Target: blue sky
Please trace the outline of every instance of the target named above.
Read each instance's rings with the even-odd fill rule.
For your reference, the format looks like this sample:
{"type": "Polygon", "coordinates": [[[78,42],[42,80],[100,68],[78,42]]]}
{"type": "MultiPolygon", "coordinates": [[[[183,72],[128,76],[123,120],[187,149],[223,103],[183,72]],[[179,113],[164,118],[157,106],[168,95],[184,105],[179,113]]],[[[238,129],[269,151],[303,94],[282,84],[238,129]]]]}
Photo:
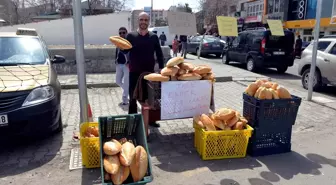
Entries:
{"type": "MultiPolygon", "coordinates": [[[[199,6],[198,0],[153,0],[153,8],[156,9],[167,9],[172,5],[176,5],[180,3],[182,4],[189,3],[189,6],[194,9],[192,10],[195,11],[199,6]]],[[[135,9],[140,9],[146,6],[150,6],[151,4],[151,0],[133,0],[134,8],[135,9]]]]}

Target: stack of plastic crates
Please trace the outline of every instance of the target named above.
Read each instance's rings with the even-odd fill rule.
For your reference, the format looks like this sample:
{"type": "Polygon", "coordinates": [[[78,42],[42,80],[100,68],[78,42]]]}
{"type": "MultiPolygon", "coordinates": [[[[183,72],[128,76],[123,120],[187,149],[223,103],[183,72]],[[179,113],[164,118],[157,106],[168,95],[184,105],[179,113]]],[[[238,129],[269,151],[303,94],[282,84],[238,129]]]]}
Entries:
{"type": "MultiPolygon", "coordinates": [[[[148,155],[148,168],[147,172],[145,176],[142,180],[137,182],[133,182],[131,174],[129,176],[123,183],[123,185],[137,185],[146,184],[153,181],[152,169],[151,164],[151,158],[149,152],[145,133],[145,129],[142,116],[141,114],[132,114],[128,115],[124,115],[103,117],[99,117],[100,144],[101,168],[101,172],[103,178],[105,176],[105,171],[103,165],[103,160],[105,155],[103,151],[103,143],[112,139],[121,140],[119,139],[125,138],[132,141],[135,146],[142,145],[146,151],[148,155]]],[[[102,184],[107,185],[113,185],[113,181],[105,181],[102,177],[102,184]]]]}
{"type": "Polygon", "coordinates": [[[292,99],[283,99],[261,100],[255,98],[244,93],[243,94],[244,103],[243,106],[243,116],[247,119],[249,123],[254,129],[253,134],[249,142],[248,150],[248,154],[252,156],[260,156],[267,155],[290,152],[291,150],[291,143],[292,127],[295,123],[299,107],[301,103],[301,98],[292,95],[292,99]]]}
{"type": "Polygon", "coordinates": [[[193,126],[195,131],[194,136],[194,145],[197,151],[203,160],[221,159],[232,158],[241,158],[246,156],[246,154],[249,138],[252,136],[253,128],[248,125],[246,129],[242,130],[231,130],[211,131],[207,131],[197,125],[194,120],[193,126]]]}

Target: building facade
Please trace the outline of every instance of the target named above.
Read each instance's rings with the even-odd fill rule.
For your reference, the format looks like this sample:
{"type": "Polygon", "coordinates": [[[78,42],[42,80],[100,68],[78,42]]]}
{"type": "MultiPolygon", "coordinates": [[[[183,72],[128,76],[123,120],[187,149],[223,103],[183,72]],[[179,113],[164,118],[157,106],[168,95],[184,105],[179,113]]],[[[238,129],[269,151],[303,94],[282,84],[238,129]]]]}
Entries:
{"type": "MultiPolygon", "coordinates": [[[[287,21],[284,23],[284,27],[295,31],[297,35],[301,35],[303,41],[309,41],[313,40],[313,30],[315,26],[316,10],[317,4],[317,0],[289,0],[288,4],[289,6],[287,17],[287,21]]],[[[336,25],[330,24],[331,18],[335,12],[336,0],[323,0],[322,3],[322,9],[320,29],[320,37],[323,37],[325,35],[336,35],[336,25]]]]}

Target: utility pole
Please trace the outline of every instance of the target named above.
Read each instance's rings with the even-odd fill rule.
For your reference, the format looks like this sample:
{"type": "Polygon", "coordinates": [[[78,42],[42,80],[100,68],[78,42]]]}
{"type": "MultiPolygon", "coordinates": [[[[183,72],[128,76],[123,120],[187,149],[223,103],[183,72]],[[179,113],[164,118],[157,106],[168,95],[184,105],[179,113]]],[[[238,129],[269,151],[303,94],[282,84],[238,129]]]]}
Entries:
{"type": "Polygon", "coordinates": [[[150,17],[150,24],[152,28],[152,23],[153,19],[152,21],[153,13],[153,0],[151,0],[151,4],[150,17]]]}
{"type": "Polygon", "coordinates": [[[81,0],[73,0],[73,12],[74,32],[76,55],[77,74],[78,82],[79,97],[80,107],[80,123],[88,122],[88,106],[87,93],[86,80],[86,76],[84,54],[84,38],[83,34],[82,15],[82,9],[81,4],[82,4],[81,0]]]}
{"type": "Polygon", "coordinates": [[[310,69],[309,79],[308,86],[308,98],[307,96],[308,101],[310,101],[312,100],[313,88],[313,84],[315,76],[315,72],[317,55],[317,50],[319,37],[320,29],[321,10],[322,8],[322,0],[317,0],[316,20],[315,24],[314,35],[314,40],[312,57],[312,61],[310,69]]]}

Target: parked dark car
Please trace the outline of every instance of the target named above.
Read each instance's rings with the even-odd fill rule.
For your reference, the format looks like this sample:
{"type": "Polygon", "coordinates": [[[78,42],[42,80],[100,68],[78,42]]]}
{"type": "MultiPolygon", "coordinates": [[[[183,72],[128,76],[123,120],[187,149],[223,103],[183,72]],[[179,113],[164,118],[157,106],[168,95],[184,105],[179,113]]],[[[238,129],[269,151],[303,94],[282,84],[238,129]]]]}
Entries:
{"type": "MultiPolygon", "coordinates": [[[[217,56],[215,57],[220,57],[222,53],[225,43],[224,43],[217,37],[206,35],[204,38],[204,39],[201,51],[201,55],[205,55],[214,54],[217,56]]],[[[203,36],[195,36],[188,41],[187,52],[190,53],[196,53],[196,55],[199,51],[200,42],[201,42],[203,36]]]]}
{"type": "Polygon", "coordinates": [[[294,42],[295,38],[293,32],[285,30],[285,36],[273,36],[269,30],[247,30],[239,33],[237,37],[230,43],[228,47],[223,49],[222,59],[223,63],[227,64],[231,61],[247,64],[247,70],[252,71],[257,71],[257,69],[262,67],[269,68],[277,68],[278,73],[285,73],[289,66],[293,66],[294,60],[295,59],[294,52],[294,42]]]}

